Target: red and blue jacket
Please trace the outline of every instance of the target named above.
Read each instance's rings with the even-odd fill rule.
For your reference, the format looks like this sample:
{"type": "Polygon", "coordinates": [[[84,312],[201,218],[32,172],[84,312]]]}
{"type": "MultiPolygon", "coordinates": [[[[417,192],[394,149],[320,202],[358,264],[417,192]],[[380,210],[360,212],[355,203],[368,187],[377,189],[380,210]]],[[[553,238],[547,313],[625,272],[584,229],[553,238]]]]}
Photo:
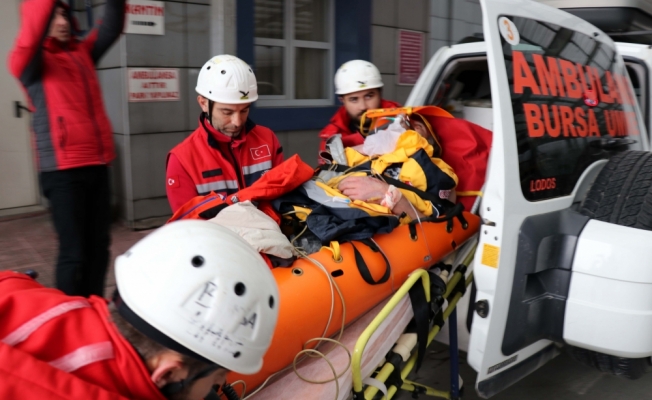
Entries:
{"type": "Polygon", "coordinates": [[[214,129],[208,122],[204,113],[202,112],[198,129],[168,153],[166,172],[166,187],[168,200],[173,212],[195,197],[215,192],[223,199],[230,195],[250,186],[269,170],[283,162],[283,149],[273,131],[248,119],[241,134],[236,138],[229,137],[214,129]]]}
{"type": "Polygon", "coordinates": [[[115,157],[112,129],[104,107],[102,95],[95,68],[98,61],[121,34],[124,22],[125,0],[107,0],[104,19],[98,28],[92,30],[84,40],[73,36],[67,44],[48,36],[49,26],[57,6],[68,7],[58,0],[24,0],[21,6],[21,25],[14,47],[9,56],[9,70],[21,83],[28,95],[33,116],[32,125],[35,136],[34,141],[38,156],[38,163],[40,171],[53,171],[88,166],[109,164],[115,157]]]}

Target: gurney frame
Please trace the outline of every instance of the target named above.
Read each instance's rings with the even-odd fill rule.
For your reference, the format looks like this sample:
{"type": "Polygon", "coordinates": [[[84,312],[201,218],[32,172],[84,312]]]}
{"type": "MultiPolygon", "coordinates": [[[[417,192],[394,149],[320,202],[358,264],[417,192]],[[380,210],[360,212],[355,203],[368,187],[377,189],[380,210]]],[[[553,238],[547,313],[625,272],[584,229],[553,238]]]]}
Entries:
{"type": "MultiPolygon", "coordinates": [[[[449,342],[451,379],[449,392],[435,389],[406,379],[415,366],[417,358],[417,350],[413,349],[412,353],[400,372],[400,388],[393,384],[387,387],[387,400],[391,399],[399,389],[418,394],[452,400],[460,399],[459,370],[459,359],[457,339],[457,319],[456,306],[473,280],[473,271],[465,278],[468,266],[472,261],[475,254],[476,245],[474,244],[468,254],[455,270],[446,285],[446,291],[442,297],[449,302],[446,308],[437,311],[443,315],[441,321],[449,321],[449,342]]],[[[426,270],[416,270],[392,297],[382,310],[374,319],[360,336],[355,346],[352,359],[353,395],[353,400],[372,400],[380,389],[371,385],[364,388],[361,367],[364,350],[371,337],[381,324],[390,314],[397,305],[409,292],[412,287],[420,282],[424,287],[427,301],[430,302],[430,277],[426,270]]],[[[394,364],[386,361],[373,378],[384,384],[395,370],[394,364]]],[[[430,345],[441,329],[441,325],[435,323],[428,333],[426,348],[430,345]]]]}

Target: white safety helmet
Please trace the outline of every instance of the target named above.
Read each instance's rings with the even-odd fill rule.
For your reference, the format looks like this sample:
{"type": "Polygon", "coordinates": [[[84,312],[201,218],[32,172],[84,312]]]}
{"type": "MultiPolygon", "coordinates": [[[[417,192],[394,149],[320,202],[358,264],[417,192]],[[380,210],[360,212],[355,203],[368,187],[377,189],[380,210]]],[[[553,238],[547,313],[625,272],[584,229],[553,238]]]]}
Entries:
{"type": "Polygon", "coordinates": [[[337,71],[334,80],[336,92],[337,95],[344,95],[363,90],[383,87],[382,77],[377,67],[368,61],[360,60],[354,60],[344,63],[337,71]]]}
{"type": "Polygon", "coordinates": [[[251,67],[239,58],[229,55],[219,55],[212,58],[204,64],[199,73],[196,89],[197,93],[213,101],[226,104],[241,104],[252,103],[258,99],[257,83],[255,75],[251,67]]]}
{"type": "Polygon", "coordinates": [[[271,342],[277,320],[279,307],[279,293],[274,277],[260,255],[245,241],[227,228],[207,221],[195,220],[184,220],[165,225],[141,240],[116,260],[115,269],[117,287],[116,306],[121,315],[142,333],[168,348],[198,359],[212,363],[241,374],[254,374],[262,368],[263,358],[271,342]]]}

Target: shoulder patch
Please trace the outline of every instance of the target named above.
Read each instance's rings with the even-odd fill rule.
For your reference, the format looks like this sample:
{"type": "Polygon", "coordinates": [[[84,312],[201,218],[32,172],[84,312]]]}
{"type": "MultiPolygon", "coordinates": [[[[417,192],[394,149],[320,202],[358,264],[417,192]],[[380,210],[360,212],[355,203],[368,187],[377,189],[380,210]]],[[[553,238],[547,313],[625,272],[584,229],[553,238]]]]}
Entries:
{"type": "Polygon", "coordinates": [[[176,188],[180,186],[178,175],[173,175],[175,176],[171,176],[167,177],[167,186],[172,188],[176,188]]]}

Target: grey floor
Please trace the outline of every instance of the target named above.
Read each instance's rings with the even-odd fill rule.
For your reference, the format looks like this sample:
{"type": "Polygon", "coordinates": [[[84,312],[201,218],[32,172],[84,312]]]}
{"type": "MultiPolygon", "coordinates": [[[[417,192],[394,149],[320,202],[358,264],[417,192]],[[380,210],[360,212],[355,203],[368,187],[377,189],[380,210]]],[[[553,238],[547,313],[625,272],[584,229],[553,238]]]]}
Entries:
{"type": "MultiPolygon", "coordinates": [[[[595,400],[652,399],[652,372],[638,380],[632,381],[601,373],[588,367],[581,365],[566,354],[562,354],[513,386],[491,398],[497,400],[569,400],[574,399],[595,400]]],[[[427,357],[418,373],[413,373],[409,378],[417,382],[429,385],[438,389],[447,390],[449,382],[449,355],[447,346],[436,343],[429,349],[427,357]]],[[[476,373],[466,362],[464,353],[462,353],[460,369],[465,385],[463,400],[470,400],[480,399],[475,390],[476,373]]],[[[412,394],[403,391],[395,399],[405,400],[412,399],[412,394]]],[[[419,399],[433,399],[422,395],[419,399]]]]}

